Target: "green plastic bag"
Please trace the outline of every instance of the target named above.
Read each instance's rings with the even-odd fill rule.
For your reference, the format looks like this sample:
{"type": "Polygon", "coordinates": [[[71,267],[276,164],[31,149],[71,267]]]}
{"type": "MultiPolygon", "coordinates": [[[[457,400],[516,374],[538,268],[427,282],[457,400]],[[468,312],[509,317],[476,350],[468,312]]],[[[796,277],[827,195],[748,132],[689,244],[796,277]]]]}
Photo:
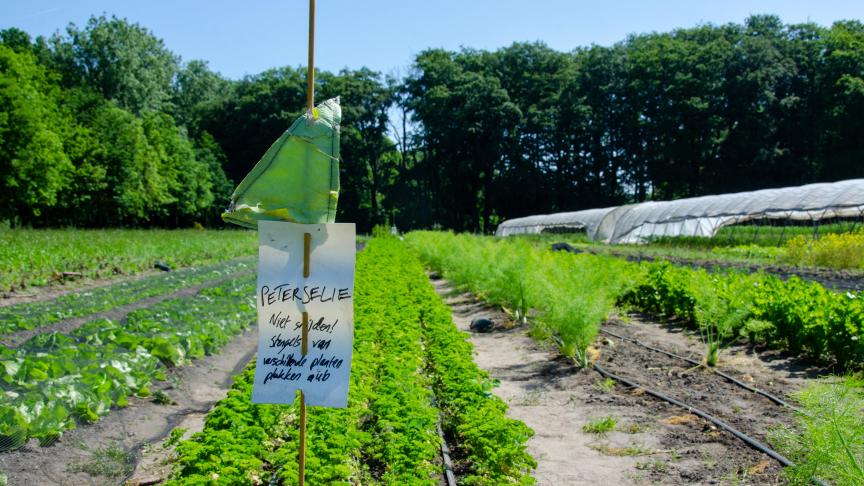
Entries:
{"type": "Polygon", "coordinates": [[[339,138],[341,111],[338,97],[323,102],[311,113],[300,116],[282,136],[272,145],[237,187],[232,195],[229,209],[221,215],[224,221],[256,229],[258,220],[286,221],[305,224],[334,223],[339,189],[339,138]]]}

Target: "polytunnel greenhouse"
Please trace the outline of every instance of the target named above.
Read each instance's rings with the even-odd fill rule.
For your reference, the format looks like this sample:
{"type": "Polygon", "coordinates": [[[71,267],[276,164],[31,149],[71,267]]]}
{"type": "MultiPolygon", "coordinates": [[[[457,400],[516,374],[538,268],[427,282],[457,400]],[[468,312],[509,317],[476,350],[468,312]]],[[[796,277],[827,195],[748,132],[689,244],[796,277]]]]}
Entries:
{"type": "Polygon", "coordinates": [[[584,231],[592,240],[610,243],[641,243],[653,238],[683,236],[712,237],[724,226],[764,220],[784,220],[797,223],[852,218],[864,218],[864,178],[830,183],[820,183],[801,186],[680,199],[672,201],[652,201],[636,204],[571,212],[531,216],[509,220],[499,225],[496,233],[499,237],[520,234],[536,234],[553,231],[584,231]]]}

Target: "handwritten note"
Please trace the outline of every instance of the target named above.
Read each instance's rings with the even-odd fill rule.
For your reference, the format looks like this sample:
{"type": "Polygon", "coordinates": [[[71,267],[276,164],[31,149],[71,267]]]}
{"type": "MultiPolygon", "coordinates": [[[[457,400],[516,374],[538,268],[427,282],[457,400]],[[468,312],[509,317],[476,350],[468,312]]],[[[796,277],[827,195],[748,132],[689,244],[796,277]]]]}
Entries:
{"type": "Polygon", "coordinates": [[[352,355],[355,249],[355,224],[300,224],[271,221],[259,221],[259,266],[257,292],[259,342],[252,399],[253,403],[292,403],[297,390],[303,390],[308,406],[346,407],[352,355]],[[311,234],[309,277],[303,278],[304,233],[311,234]],[[301,349],[303,312],[308,313],[308,351],[304,357],[301,349]]]}

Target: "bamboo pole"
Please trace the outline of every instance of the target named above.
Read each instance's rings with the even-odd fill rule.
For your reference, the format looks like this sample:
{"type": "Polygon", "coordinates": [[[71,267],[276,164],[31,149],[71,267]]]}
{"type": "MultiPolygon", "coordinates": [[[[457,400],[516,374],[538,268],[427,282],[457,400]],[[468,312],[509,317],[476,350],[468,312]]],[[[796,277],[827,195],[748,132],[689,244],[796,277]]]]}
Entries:
{"type": "MultiPolygon", "coordinates": [[[[315,0],[309,0],[309,29],[308,52],[307,85],[307,113],[312,117],[314,106],[314,37],[315,15],[315,0]]],[[[299,486],[305,486],[305,466],[307,415],[305,395],[301,389],[300,394],[300,404],[299,451],[298,466],[299,486]]],[[[311,233],[304,233],[303,266],[303,275],[304,279],[309,277],[310,271],[309,267],[311,240],[311,233]]],[[[308,313],[304,311],[302,315],[302,325],[301,352],[304,357],[308,353],[308,313]]]]}
{"type": "MultiPolygon", "coordinates": [[[[300,486],[304,486],[305,480],[305,465],[307,413],[304,393],[301,389],[300,394],[300,414],[299,437],[300,442],[298,455],[299,469],[298,473],[300,486]]],[[[304,233],[303,258],[303,275],[304,279],[309,277],[310,271],[310,263],[311,233],[304,233]]],[[[301,355],[304,356],[308,353],[308,314],[305,310],[302,314],[301,355]]]]}
{"type": "Polygon", "coordinates": [[[310,0],[309,5],[309,30],[308,53],[307,93],[307,111],[311,113],[314,107],[314,36],[315,14],[315,0],[310,0]]]}

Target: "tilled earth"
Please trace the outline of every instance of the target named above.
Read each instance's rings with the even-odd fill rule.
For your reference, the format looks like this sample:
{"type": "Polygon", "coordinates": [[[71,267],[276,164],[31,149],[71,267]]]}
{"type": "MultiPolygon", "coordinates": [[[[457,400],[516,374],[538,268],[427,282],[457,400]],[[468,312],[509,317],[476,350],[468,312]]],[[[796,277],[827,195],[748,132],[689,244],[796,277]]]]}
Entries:
{"type": "MultiPolygon", "coordinates": [[[[705,367],[695,367],[684,361],[655,352],[627,341],[602,336],[597,343],[600,354],[597,363],[608,371],[709,413],[764,444],[771,429],[791,422],[793,412],[764,397],[735,385],[705,367]]],[[[759,484],[776,484],[782,482],[780,476],[781,466],[768,456],[749,447],[738,439],[707,421],[689,414],[684,410],[647,395],[643,390],[616,386],[615,394],[623,400],[640,400],[642,406],[655,411],[658,415],[675,414],[662,420],[669,425],[687,425],[663,437],[660,443],[669,448],[679,449],[685,444],[693,444],[679,456],[706,459],[714,451],[723,453],[715,460],[702,460],[704,468],[694,469],[692,464],[679,468],[685,461],[670,461],[662,471],[652,471],[651,478],[662,481],[669,480],[710,483],[733,478],[759,484]]],[[[781,383],[779,377],[760,380],[734,367],[724,366],[724,371],[739,379],[788,401],[783,391],[790,389],[781,383]]],[[[631,325],[608,321],[603,327],[620,335],[635,337],[631,325]]],[[[675,351],[692,358],[692,350],[685,346],[675,351]]]]}
{"type": "MultiPolygon", "coordinates": [[[[477,364],[501,383],[492,391],[510,405],[509,415],[526,423],[536,432],[527,447],[539,464],[535,476],[540,485],[581,484],[749,484],[770,485],[783,483],[781,466],[773,459],[686,410],[653,397],[638,388],[631,388],[605,379],[596,371],[580,370],[554,350],[533,340],[527,327],[515,327],[504,312],[478,302],[472,295],[455,293],[447,282],[433,277],[433,284],[454,312],[454,322],[471,336],[477,364]],[[586,432],[583,427],[608,417],[616,422],[613,430],[599,434],[586,432]],[[497,324],[491,332],[472,332],[469,322],[478,317],[489,317],[497,324]]],[[[595,343],[595,359],[604,369],[706,411],[765,444],[771,428],[790,423],[793,412],[759,395],[740,388],[707,369],[601,334],[595,343]]],[[[719,368],[744,382],[790,401],[787,394],[820,372],[788,357],[759,353],[746,347],[724,349],[719,368]]],[[[636,315],[603,323],[605,329],[699,361],[705,348],[695,337],[677,328],[636,315]]]]}

